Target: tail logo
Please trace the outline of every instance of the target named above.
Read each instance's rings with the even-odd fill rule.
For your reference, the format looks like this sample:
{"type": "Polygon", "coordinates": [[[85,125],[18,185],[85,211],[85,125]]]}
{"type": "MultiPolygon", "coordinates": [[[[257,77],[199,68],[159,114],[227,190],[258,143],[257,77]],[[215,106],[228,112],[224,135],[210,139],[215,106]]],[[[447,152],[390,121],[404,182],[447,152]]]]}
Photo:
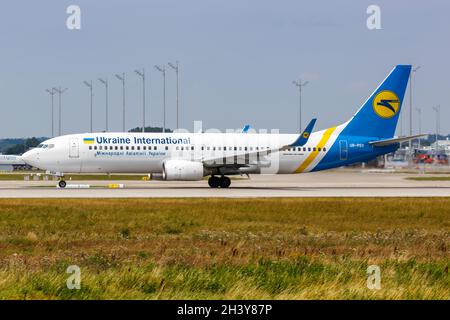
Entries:
{"type": "Polygon", "coordinates": [[[400,108],[400,101],[395,93],[391,91],[382,91],[377,94],[373,100],[373,108],[375,113],[382,118],[388,119],[391,118],[397,114],[400,108]]]}
{"type": "Polygon", "coordinates": [[[308,139],[309,137],[309,133],[308,132],[304,132],[303,134],[303,138],[308,139]]]}

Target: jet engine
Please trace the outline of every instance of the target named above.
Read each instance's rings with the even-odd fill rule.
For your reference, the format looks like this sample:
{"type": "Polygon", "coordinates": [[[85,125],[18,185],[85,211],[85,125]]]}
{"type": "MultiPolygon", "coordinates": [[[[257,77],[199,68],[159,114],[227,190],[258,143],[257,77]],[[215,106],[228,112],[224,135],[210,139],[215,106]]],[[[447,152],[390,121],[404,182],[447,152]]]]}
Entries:
{"type": "Polygon", "coordinates": [[[158,180],[165,180],[192,181],[201,180],[204,175],[204,170],[203,163],[194,161],[184,160],[169,160],[163,163],[163,170],[161,174],[156,173],[151,175],[151,179],[158,180]]]}

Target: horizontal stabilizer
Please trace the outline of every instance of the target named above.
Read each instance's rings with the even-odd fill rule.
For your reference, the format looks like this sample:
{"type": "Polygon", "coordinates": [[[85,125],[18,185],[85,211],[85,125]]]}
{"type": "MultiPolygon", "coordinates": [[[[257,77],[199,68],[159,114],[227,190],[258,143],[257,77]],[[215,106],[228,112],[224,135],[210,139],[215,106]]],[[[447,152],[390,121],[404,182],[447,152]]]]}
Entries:
{"type": "Polygon", "coordinates": [[[387,139],[374,141],[370,141],[369,144],[373,146],[379,147],[386,146],[411,140],[416,139],[427,135],[425,134],[420,134],[418,135],[409,136],[387,139]]]}

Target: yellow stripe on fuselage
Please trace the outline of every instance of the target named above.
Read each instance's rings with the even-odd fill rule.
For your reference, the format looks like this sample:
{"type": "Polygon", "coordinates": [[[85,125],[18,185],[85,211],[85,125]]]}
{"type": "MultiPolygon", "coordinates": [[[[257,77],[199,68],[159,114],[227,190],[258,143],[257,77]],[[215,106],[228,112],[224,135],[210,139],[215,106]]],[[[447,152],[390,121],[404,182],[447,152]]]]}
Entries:
{"type": "Polygon", "coordinates": [[[304,171],[311,163],[317,156],[319,153],[318,148],[323,148],[326,144],[330,138],[336,127],[331,127],[326,130],[323,135],[316,147],[316,151],[312,151],[311,153],[295,171],[295,173],[300,173],[304,171]]]}

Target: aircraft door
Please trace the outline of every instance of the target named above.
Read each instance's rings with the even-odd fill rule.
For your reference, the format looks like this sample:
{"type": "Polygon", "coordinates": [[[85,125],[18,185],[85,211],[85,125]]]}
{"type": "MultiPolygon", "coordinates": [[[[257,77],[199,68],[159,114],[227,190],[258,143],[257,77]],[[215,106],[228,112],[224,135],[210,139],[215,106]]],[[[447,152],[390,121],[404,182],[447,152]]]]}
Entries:
{"type": "Polygon", "coordinates": [[[78,138],[71,138],[69,142],[69,157],[72,158],[79,158],[79,142],[78,138]]]}
{"type": "Polygon", "coordinates": [[[340,153],[340,160],[347,160],[348,156],[348,147],[347,140],[341,140],[339,141],[340,153]]]}

